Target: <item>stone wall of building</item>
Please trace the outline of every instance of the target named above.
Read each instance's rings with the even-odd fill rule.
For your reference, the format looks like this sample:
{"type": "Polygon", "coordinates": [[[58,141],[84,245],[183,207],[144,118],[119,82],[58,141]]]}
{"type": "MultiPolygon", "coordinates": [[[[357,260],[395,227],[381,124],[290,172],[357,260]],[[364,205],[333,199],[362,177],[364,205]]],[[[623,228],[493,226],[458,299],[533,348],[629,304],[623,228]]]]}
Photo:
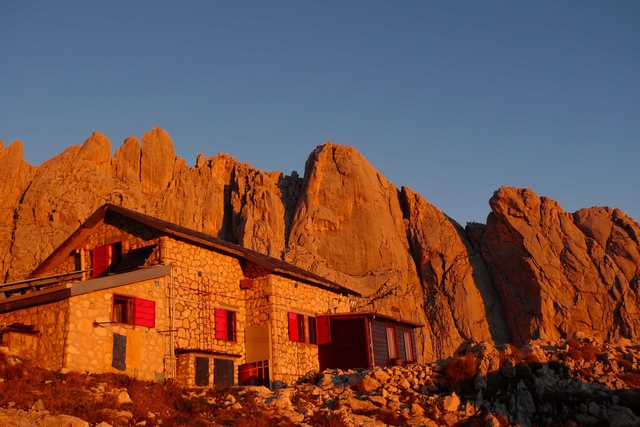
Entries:
{"type": "Polygon", "coordinates": [[[165,277],[93,292],[69,298],[69,313],[68,344],[66,354],[65,367],[77,371],[104,372],[115,372],[124,373],[145,380],[155,380],[158,374],[171,378],[170,365],[170,349],[168,332],[157,332],[169,330],[167,311],[168,296],[166,294],[169,278],[165,277]],[[114,295],[139,298],[155,302],[155,327],[150,327],[112,323],[113,303],[114,295]],[[126,366],[125,371],[112,367],[114,339],[115,334],[126,337],[126,366]]]}
{"type": "MultiPolygon", "coordinates": [[[[158,231],[148,226],[121,216],[111,215],[107,218],[109,221],[96,226],[95,230],[89,235],[87,239],[76,248],[78,252],[69,253],[68,257],[48,271],[43,274],[48,275],[61,274],[76,271],[79,269],[83,270],[92,268],[92,251],[95,247],[107,244],[113,244],[118,242],[122,242],[122,253],[124,254],[130,250],[154,244],[159,243],[160,239],[160,235],[158,231]],[[84,261],[81,262],[76,258],[80,258],[84,261]]],[[[159,250],[156,255],[155,263],[161,263],[160,254],[159,250]]]]}
{"type": "MultiPolygon", "coordinates": [[[[175,301],[173,326],[176,349],[189,350],[203,350],[232,355],[235,360],[243,361],[245,355],[244,336],[244,327],[247,323],[245,303],[245,291],[240,289],[240,280],[245,277],[239,259],[205,248],[190,244],[165,236],[161,241],[162,249],[162,257],[165,263],[171,264],[173,271],[173,284],[171,292],[175,301]],[[216,323],[214,318],[216,308],[235,313],[235,340],[220,340],[215,338],[216,323]]],[[[191,373],[191,368],[179,371],[191,373]]],[[[192,378],[186,380],[187,384],[194,380],[192,378]]],[[[235,374],[237,378],[237,364],[235,374]]]]}
{"type": "Polygon", "coordinates": [[[69,302],[67,300],[0,314],[0,326],[5,326],[17,323],[32,326],[40,333],[32,337],[28,337],[14,332],[9,333],[9,337],[3,337],[3,341],[6,341],[12,351],[16,351],[18,355],[36,361],[40,366],[50,369],[59,369],[64,367],[63,357],[67,338],[69,313],[69,302]]]}
{"type": "Polygon", "coordinates": [[[320,314],[350,311],[349,298],[340,296],[339,294],[280,275],[273,274],[264,268],[248,262],[245,268],[245,275],[253,280],[252,290],[246,290],[247,326],[252,326],[267,323],[271,326],[271,379],[277,383],[292,383],[310,371],[319,369],[318,345],[309,343],[309,328],[308,317],[315,317],[320,314]],[[295,342],[290,339],[288,313],[294,312],[305,316],[305,342],[295,342]]]}
{"type": "Polygon", "coordinates": [[[350,312],[349,297],[343,297],[336,293],[329,291],[288,278],[277,275],[270,275],[270,281],[274,294],[270,299],[273,305],[272,322],[273,359],[271,370],[273,380],[288,383],[296,381],[310,371],[319,369],[318,352],[318,345],[308,343],[309,336],[308,319],[305,319],[305,332],[306,342],[295,342],[289,338],[288,313],[293,312],[311,317],[327,313],[350,312]]]}
{"type": "MultiPolygon", "coordinates": [[[[196,365],[195,364],[195,355],[191,353],[187,353],[178,356],[176,366],[176,379],[178,383],[183,386],[195,386],[196,365]]],[[[209,384],[212,384],[211,380],[209,384]]]]}
{"type": "Polygon", "coordinates": [[[253,281],[250,289],[245,290],[245,303],[247,315],[247,326],[254,326],[270,322],[273,318],[272,314],[274,309],[271,297],[274,295],[274,290],[270,280],[271,272],[260,266],[252,263],[246,262],[244,268],[244,275],[253,281]]]}
{"type": "MultiPolygon", "coordinates": [[[[306,342],[294,342],[289,339],[288,315],[290,311],[313,317],[318,314],[349,311],[349,299],[327,290],[272,273],[261,266],[210,250],[165,237],[162,242],[164,260],[174,267],[174,282],[176,306],[175,312],[176,348],[208,350],[240,357],[236,359],[236,376],[238,365],[245,363],[244,331],[245,327],[269,323],[271,328],[272,345],[271,378],[277,382],[293,382],[309,371],[319,369],[317,345],[306,342]],[[236,311],[237,342],[215,340],[215,320],[207,317],[207,307],[236,311]],[[251,289],[240,290],[240,281],[243,277],[252,279],[251,289]]],[[[308,341],[309,333],[308,328],[304,333],[308,341]]],[[[191,372],[195,367],[181,372],[191,372]]]]}

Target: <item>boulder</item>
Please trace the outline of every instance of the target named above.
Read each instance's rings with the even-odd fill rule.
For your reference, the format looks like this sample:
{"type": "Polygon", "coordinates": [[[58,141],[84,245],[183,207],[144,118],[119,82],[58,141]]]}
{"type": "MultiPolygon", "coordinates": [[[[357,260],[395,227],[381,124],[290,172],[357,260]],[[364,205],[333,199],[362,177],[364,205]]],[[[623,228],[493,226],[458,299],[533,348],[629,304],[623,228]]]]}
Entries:
{"type": "Polygon", "coordinates": [[[379,368],[375,368],[370,374],[370,377],[376,380],[381,383],[385,383],[389,381],[390,377],[387,373],[378,367],[379,368]]]}
{"type": "Polygon", "coordinates": [[[42,400],[40,399],[39,399],[31,406],[30,410],[33,411],[45,411],[46,409],[44,404],[42,400]]]}
{"type": "Polygon", "coordinates": [[[387,402],[387,399],[384,397],[376,395],[372,395],[368,397],[369,400],[377,406],[382,407],[386,406],[387,402]]]}
{"type": "Polygon", "coordinates": [[[379,389],[381,385],[377,380],[368,375],[355,381],[354,386],[358,391],[367,393],[375,391],[379,389]]]}
{"type": "Polygon", "coordinates": [[[340,400],[340,405],[348,407],[353,411],[359,412],[360,411],[374,411],[378,407],[369,401],[365,400],[361,400],[351,396],[340,400]]]}
{"type": "Polygon", "coordinates": [[[123,390],[117,394],[117,395],[116,399],[118,404],[124,404],[131,403],[133,402],[127,391],[123,390]]]}
{"type": "Polygon", "coordinates": [[[279,410],[288,411],[293,411],[293,407],[291,401],[287,396],[281,395],[277,395],[269,397],[265,400],[265,404],[273,407],[279,410]]]}
{"type": "Polygon", "coordinates": [[[457,411],[460,405],[461,401],[459,396],[454,392],[452,392],[451,395],[447,396],[443,399],[443,409],[448,412],[453,412],[457,411]]]}
{"type": "Polygon", "coordinates": [[[72,416],[68,415],[57,415],[54,422],[47,423],[43,423],[41,427],[89,427],[89,423],[77,417],[72,416]]]}
{"type": "Polygon", "coordinates": [[[610,427],[629,427],[636,426],[640,425],[640,418],[636,417],[631,409],[627,407],[615,405],[610,407],[608,412],[609,416],[610,427]]]}

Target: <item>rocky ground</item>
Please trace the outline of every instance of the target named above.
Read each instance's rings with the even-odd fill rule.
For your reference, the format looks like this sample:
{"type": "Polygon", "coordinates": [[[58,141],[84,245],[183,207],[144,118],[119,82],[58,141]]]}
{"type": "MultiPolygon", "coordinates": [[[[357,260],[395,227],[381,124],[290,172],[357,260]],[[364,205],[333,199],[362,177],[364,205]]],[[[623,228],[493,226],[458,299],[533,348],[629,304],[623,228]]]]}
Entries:
{"type": "Polygon", "coordinates": [[[164,385],[140,382],[123,376],[51,372],[39,370],[4,351],[0,372],[0,426],[20,427],[196,426],[322,426],[326,427],[441,426],[616,426],[640,426],[640,345],[627,341],[614,344],[574,339],[560,342],[532,341],[519,349],[509,345],[496,348],[485,343],[464,342],[452,357],[432,363],[368,370],[312,372],[295,384],[273,391],[263,387],[236,387],[222,390],[209,388],[183,389],[171,384],[164,385]]]}

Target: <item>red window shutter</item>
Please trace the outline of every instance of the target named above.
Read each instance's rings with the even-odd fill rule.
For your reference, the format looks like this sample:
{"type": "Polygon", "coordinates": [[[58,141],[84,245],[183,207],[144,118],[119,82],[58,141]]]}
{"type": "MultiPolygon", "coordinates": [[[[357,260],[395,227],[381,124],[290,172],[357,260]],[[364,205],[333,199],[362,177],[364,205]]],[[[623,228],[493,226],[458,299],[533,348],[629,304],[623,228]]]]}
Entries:
{"type": "Polygon", "coordinates": [[[289,311],[288,316],[289,336],[291,341],[299,341],[298,324],[298,314],[296,313],[290,312],[289,311]]]}
{"type": "Polygon", "coordinates": [[[228,338],[227,310],[219,309],[214,309],[215,321],[215,339],[220,340],[227,340],[228,338]]]}
{"type": "Polygon", "coordinates": [[[134,315],[133,324],[141,326],[150,327],[150,328],[155,327],[155,301],[148,300],[136,298],[134,302],[134,315]]]}
{"type": "Polygon", "coordinates": [[[316,317],[316,329],[317,343],[318,345],[322,344],[326,344],[331,342],[330,318],[327,315],[322,317],[316,317]]]}
{"type": "Polygon", "coordinates": [[[96,278],[103,274],[107,270],[109,266],[109,255],[108,251],[109,247],[108,245],[104,245],[93,248],[92,253],[93,263],[92,278],[96,278]]]}

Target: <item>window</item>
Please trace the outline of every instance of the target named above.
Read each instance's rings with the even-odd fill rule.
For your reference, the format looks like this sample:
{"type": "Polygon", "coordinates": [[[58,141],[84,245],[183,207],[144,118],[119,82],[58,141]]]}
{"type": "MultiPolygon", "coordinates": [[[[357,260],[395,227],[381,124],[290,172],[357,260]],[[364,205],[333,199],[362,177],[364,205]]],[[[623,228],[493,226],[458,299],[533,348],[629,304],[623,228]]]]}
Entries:
{"type": "Polygon", "coordinates": [[[397,358],[396,333],[395,328],[391,327],[386,327],[386,331],[389,357],[390,359],[397,358]]]}
{"type": "Polygon", "coordinates": [[[120,250],[121,256],[112,259],[111,273],[119,273],[134,270],[145,265],[153,255],[158,247],[157,244],[150,245],[130,250],[122,255],[121,245],[120,250]]]}
{"type": "Polygon", "coordinates": [[[251,363],[247,363],[239,366],[238,373],[239,385],[247,386],[263,386],[270,387],[269,372],[269,360],[264,360],[251,363]]]}
{"type": "Polygon", "coordinates": [[[109,266],[111,271],[119,264],[122,258],[122,242],[117,242],[110,245],[110,257],[109,262],[110,260],[109,266]]]}
{"type": "Polygon", "coordinates": [[[81,249],[76,249],[74,252],[74,267],[75,271],[80,271],[84,269],[83,262],[83,250],[81,249]]]}
{"type": "Polygon", "coordinates": [[[114,295],[112,309],[112,321],[116,323],[149,327],[155,327],[155,301],[147,300],[130,296],[118,295],[114,295]]]}
{"type": "Polygon", "coordinates": [[[405,357],[405,359],[407,362],[415,360],[415,356],[413,346],[413,340],[412,333],[410,332],[405,331],[404,334],[405,357]]]}
{"type": "Polygon", "coordinates": [[[222,309],[214,309],[215,321],[215,338],[218,340],[233,341],[237,341],[236,324],[236,312],[222,309]]]}
{"type": "Polygon", "coordinates": [[[316,318],[312,317],[308,317],[309,337],[309,343],[313,344],[317,344],[318,343],[317,338],[317,333],[316,318]]]}
{"type": "Polygon", "coordinates": [[[330,330],[330,321],[328,316],[318,317],[318,318],[307,316],[289,311],[288,316],[289,339],[292,341],[319,345],[319,344],[331,343],[330,330]]]}
{"type": "Polygon", "coordinates": [[[214,365],[214,385],[221,387],[227,387],[235,385],[234,364],[233,360],[219,359],[213,359],[214,365]]]}
{"type": "Polygon", "coordinates": [[[289,312],[288,315],[289,337],[291,341],[302,342],[306,342],[305,337],[305,316],[297,313],[289,312]]]}
{"type": "Polygon", "coordinates": [[[133,324],[133,304],[134,298],[114,295],[113,302],[112,321],[118,323],[133,324]]]}

